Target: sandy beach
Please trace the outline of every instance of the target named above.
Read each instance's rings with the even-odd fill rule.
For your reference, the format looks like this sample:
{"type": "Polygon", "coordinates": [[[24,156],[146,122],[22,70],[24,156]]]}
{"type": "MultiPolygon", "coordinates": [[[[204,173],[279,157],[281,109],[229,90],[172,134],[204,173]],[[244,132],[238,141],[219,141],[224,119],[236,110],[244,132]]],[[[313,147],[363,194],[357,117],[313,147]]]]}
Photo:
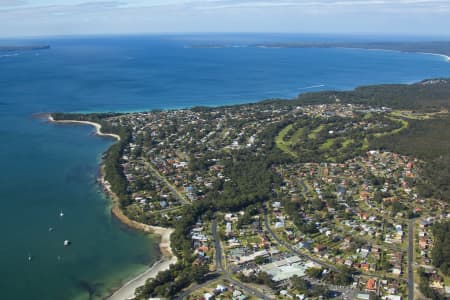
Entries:
{"type": "Polygon", "coordinates": [[[156,277],[159,271],[163,271],[169,269],[170,265],[176,263],[176,257],[168,258],[163,257],[163,258],[154,264],[154,265],[144,272],[128,282],[124,285],[112,295],[106,299],[114,300],[118,300],[133,299],[134,297],[134,293],[135,289],[139,287],[144,285],[147,279],[156,277]]]}
{"type": "Polygon", "coordinates": [[[444,58],[447,62],[450,62],[450,56],[443,54],[434,53],[420,52],[421,54],[425,54],[437,56],[444,58]]]}
{"type": "Polygon", "coordinates": [[[161,238],[159,246],[162,254],[162,258],[145,271],[126,283],[106,299],[113,300],[120,300],[131,299],[134,297],[135,289],[145,284],[148,279],[153,278],[161,271],[168,270],[171,264],[175,264],[177,261],[177,257],[172,254],[170,243],[170,236],[174,229],[152,226],[151,226],[133,221],[124,216],[121,210],[113,208],[113,214],[130,227],[150,233],[159,235],[161,238]],[[124,222],[123,217],[127,218],[127,222],[124,222]],[[132,224],[128,223],[132,221],[132,224]]]}
{"type": "Polygon", "coordinates": [[[112,192],[110,184],[105,180],[103,166],[101,172],[101,183],[104,188],[105,192],[109,195],[113,202],[112,214],[124,224],[134,229],[149,233],[155,234],[160,236],[160,241],[159,246],[162,257],[161,259],[148,269],[125,284],[117,290],[109,297],[106,299],[113,300],[117,300],[132,299],[134,296],[135,289],[140,286],[144,285],[147,279],[154,278],[161,271],[169,269],[170,265],[177,263],[177,257],[172,253],[170,241],[170,237],[174,229],[148,225],[134,221],[128,218],[119,207],[118,197],[112,192]]]}
{"type": "MultiPolygon", "coordinates": [[[[99,179],[104,191],[109,197],[112,200],[113,206],[111,211],[113,215],[123,223],[133,229],[160,236],[159,248],[162,255],[161,259],[155,263],[145,271],[129,281],[117,290],[110,296],[105,299],[118,300],[132,299],[136,288],[145,284],[146,280],[155,277],[161,271],[169,269],[170,265],[177,263],[177,257],[172,253],[170,241],[170,237],[174,229],[148,225],[129,219],[120,208],[119,200],[116,194],[112,191],[110,183],[105,179],[104,168],[102,165],[101,170],[101,175],[99,179]]],[[[67,120],[55,120],[49,113],[47,118],[49,122],[67,124],[81,124],[94,126],[96,130],[96,134],[100,136],[108,136],[120,141],[120,136],[115,134],[105,133],[101,132],[101,125],[97,123],[87,121],[67,120]]]]}
{"type": "Polygon", "coordinates": [[[47,118],[49,122],[55,123],[76,124],[80,124],[89,125],[95,127],[96,131],[96,135],[101,136],[111,137],[117,139],[115,140],[120,140],[120,136],[115,134],[107,133],[103,133],[101,130],[102,126],[100,124],[88,121],[68,120],[54,120],[54,119],[50,113],[47,118]]]}
{"type": "Polygon", "coordinates": [[[404,53],[413,53],[420,54],[437,56],[441,57],[447,61],[448,62],[450,62],[450,56],[440,53],[425,52],[417,51],[409,51],[393,49],[373,48],[368,48],[360,47],[362,48],[356,47],[334,47],[332,48],[345,49],[350,49],[348,50],[357,49],[373,51],[393,52],[404,53]]]}

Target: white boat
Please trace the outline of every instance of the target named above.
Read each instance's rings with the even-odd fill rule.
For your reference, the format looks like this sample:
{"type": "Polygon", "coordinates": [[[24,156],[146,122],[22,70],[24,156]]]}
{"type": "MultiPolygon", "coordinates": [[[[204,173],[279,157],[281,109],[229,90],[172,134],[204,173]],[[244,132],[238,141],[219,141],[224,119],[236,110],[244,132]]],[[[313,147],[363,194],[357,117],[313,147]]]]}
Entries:
{"type": "Polygon", "coordinates": [[[69,246],[70,245],[70,241],[69,240],[65,240],[64,242],[64,246],[69,246]]]}
{"type": "Polygon", "coordinates": [[[61,216],[59,217],[63,217],[64,215],[63,211],[61,210],[59,215],[61,216]]]}
{"type": "Polygon", "coordinates": [[[28,261],[31,262],[32,260],[32,256],[30,255],[28,255],[28,261]]]}

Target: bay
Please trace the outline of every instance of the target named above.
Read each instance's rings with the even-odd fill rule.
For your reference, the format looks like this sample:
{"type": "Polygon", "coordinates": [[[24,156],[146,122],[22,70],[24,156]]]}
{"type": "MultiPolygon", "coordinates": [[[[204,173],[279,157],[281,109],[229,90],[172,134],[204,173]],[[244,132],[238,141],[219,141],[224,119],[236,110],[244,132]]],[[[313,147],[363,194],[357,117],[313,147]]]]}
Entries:
{"type": "MultiPolygon", "coordinates": [[[[0,53],[0,164],[2,168],[0,175],[0,228],[2,238],[0,244],[0,288],[4,299],[100,299],[122,283],[142,271],[158,258],[157,240],[125,228],[110,215],[110,204],[95,182],[102,153],[115,141],[94,136],[92,128],[85,126],[51,124],[32,117],[36,113],[54,111],[73,112],[138,111],[159,108],[180,108],[201,105],[212,106],[251,102],[272,98],[290,98],[304,92],[333,89],[350,89],[361,85],[385,83],[409,83],[428,78],[450,77],[450,63],[438,56],[395,52],[348,49],[307,49],[234,47],[212,48],[189,48],[191,42],[218,40],[215,36],[131,36],[127,37],[103,37],[51,38],[16,41],[22,43],[40,42],[51,45],[51,50],[0,53]],[[62,246],[65,239],[73,241],[70,247],[62,246]]],[[[257,40],[273,40],[274,36],[230,36],[221,39],[227,43],[243,44],[257,40]]],[[[299,36],[276,37],[277,41],[312,38],[299,36]]],[[[321,37],[335,40],[340,37],[321,37]]]]}

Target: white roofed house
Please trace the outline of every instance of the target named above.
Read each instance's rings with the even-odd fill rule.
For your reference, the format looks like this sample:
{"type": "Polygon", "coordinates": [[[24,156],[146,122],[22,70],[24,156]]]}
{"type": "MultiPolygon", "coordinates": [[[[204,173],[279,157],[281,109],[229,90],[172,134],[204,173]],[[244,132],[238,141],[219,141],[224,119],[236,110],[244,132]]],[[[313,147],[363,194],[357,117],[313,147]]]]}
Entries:
{"type": "Polygon", "coordinates": [[[229,236],[232,234],[232,224],[231,222],[227,222],[226,224],[226,228],[225,233],[228,237],[229,236]]]}

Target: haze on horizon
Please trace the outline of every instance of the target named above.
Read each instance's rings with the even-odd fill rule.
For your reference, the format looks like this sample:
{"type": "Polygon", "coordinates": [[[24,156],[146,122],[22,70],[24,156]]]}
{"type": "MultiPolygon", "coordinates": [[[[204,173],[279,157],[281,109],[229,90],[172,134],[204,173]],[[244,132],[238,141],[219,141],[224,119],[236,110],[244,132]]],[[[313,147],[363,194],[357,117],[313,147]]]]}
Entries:
{"type": "Polygon", "coordinates": [[[360,33],[409,35],[450,36],[450,0],[307,0],[303,1],[289,0],[107,0],[103,1],[75,0],[0,0],[0,38],[31,36],[108,34],[177,33],[187,32],[191,33],[212,32],[256,32],[317,33],[356,34],[360,33]]]}

